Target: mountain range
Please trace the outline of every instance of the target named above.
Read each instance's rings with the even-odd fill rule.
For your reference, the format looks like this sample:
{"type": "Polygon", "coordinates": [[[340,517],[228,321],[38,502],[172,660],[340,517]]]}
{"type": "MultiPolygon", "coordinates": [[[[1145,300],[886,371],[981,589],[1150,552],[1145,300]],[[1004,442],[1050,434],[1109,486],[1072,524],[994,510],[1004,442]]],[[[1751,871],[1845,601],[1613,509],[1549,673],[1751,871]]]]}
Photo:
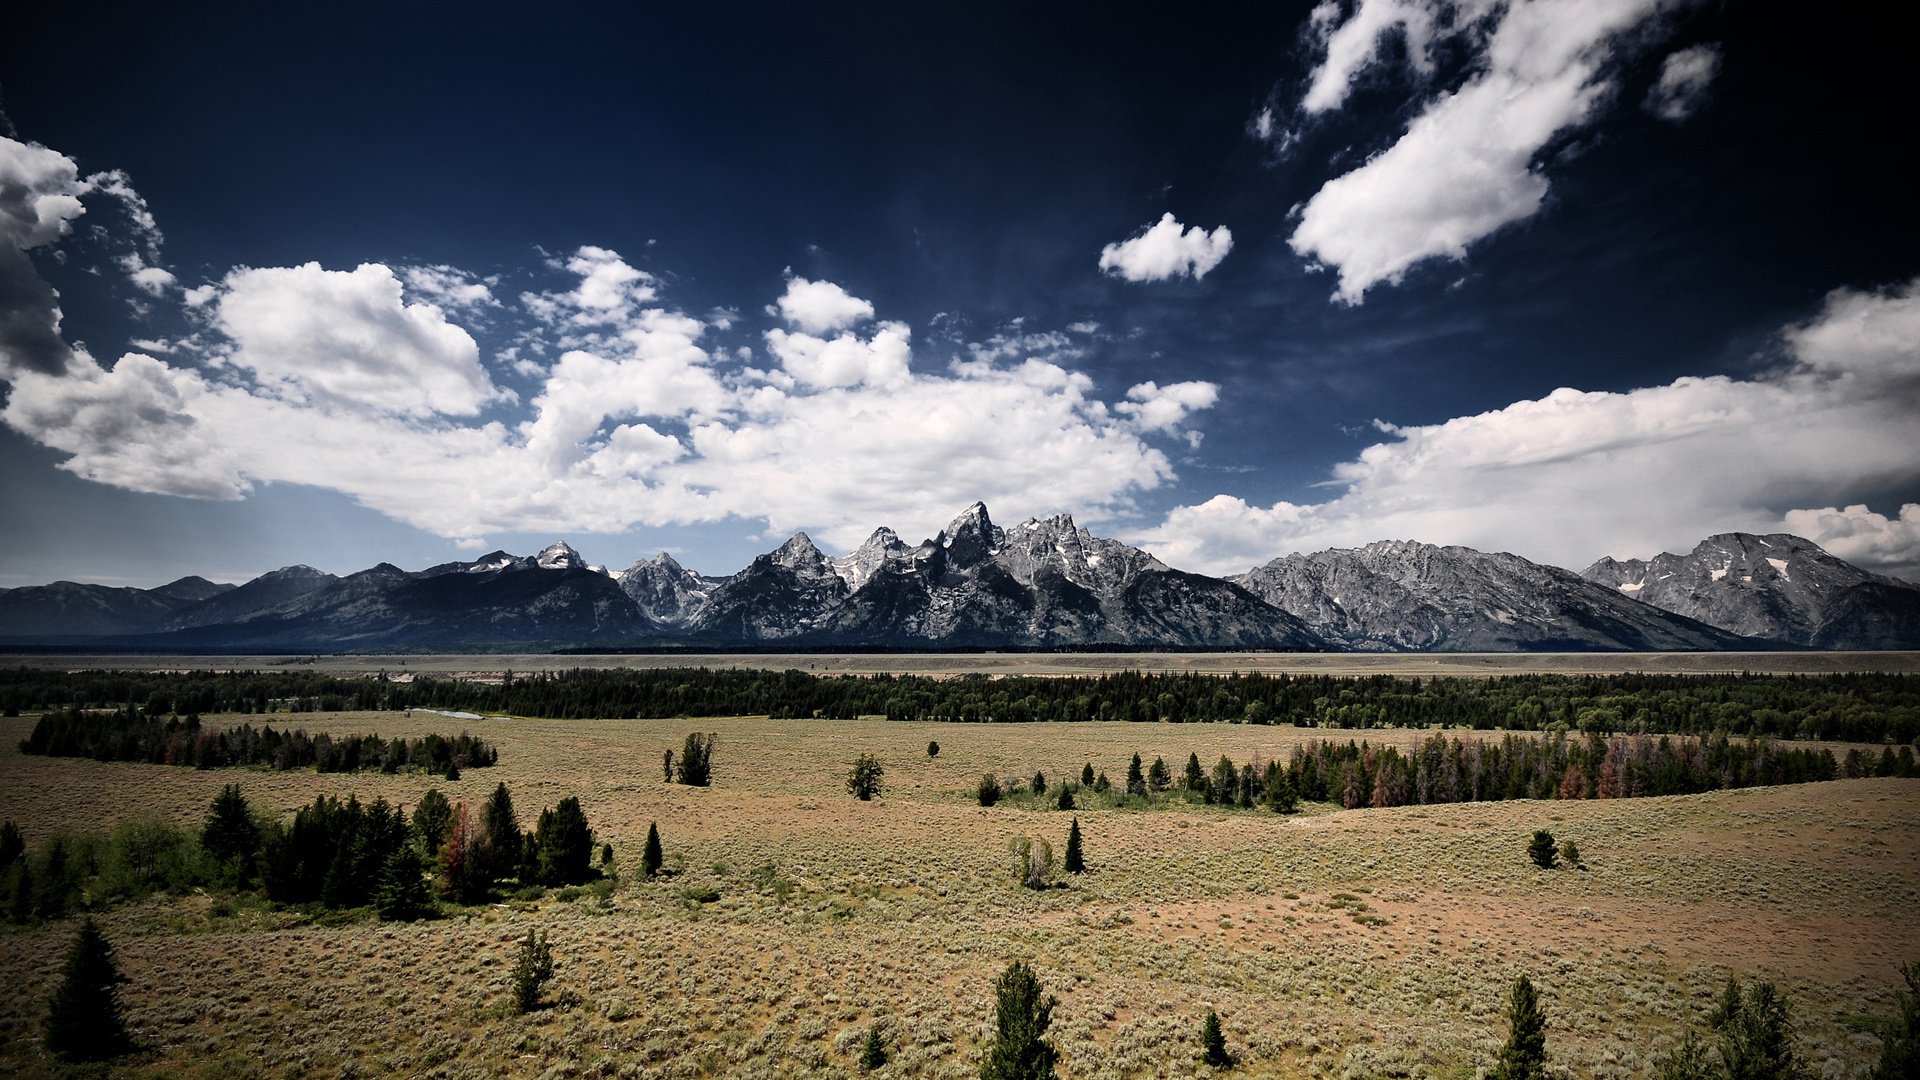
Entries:
{"type": "Polygon", "coordinates": [[[847,556],[830,557],[801,532],[729,577],[696,574],[665,553],[618,571],[592,565],[561,541],[530,557],[498,552],[413,572],[386,563],[342,577],[304,566],[286,567],[235,587],[191,576],[151,590],[65,583],[0,590],[0,646],[174,650],[343,651],[756,646],[943,648],[1108,646],[1367,651],[1693,651],[1787,648],[1920,649],[1920,587],[1853,567],[1798,536],[1729,534],[1709,538],[1688,554],[1621,561],[1605,557],[1579,574],[1505,554],[1403,541],[1285,556],[1228,579],[1183,572],[1137,548],[1093,535],[1064,514],[1001,528],[978,502],[915,546],[883,527],[847,556]]]}

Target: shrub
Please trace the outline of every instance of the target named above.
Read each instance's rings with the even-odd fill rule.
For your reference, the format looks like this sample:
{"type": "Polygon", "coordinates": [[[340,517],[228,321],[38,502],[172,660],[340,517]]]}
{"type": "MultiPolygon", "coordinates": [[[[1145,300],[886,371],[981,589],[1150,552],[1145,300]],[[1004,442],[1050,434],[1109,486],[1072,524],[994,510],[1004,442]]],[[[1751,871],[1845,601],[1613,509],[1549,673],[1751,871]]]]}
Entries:
{"type": "Polygon", "coordinates": [[[1560,845],[1559,854],[1567,863],[1578,866],[1582,861],[1580,852],[1575,842],[1568,840],[1560,845]]]}
{"type": "Polygon", "coordinates": [[[1010,843],[1013,856],[1012,868],[1016,881],[1030,889],[1041,890],[1050,886],[1054,873],[1054,855],[1050,845],[1045,839],[1037,839],[1021,836],[1010,843]]]}
{"type": "Polygon", "coordinates": [[[534,1010],[537,1006],[542,986],[553,976],[554,968],[550,950],[545,933],[530,930],[518,949],[511,976],[513,999],[516,1010],[523,1014],[534,1010]]]}
{"type": "Polygon", "coordinates": [[[1233,1058],[1228,1054],[1219,1016],[1215,1010],[1210,1008],[1203,1022],[1201,1034],[1202,1053],[1201,1058],[1203,1063],[1215,1069],[1228,1069],[1234,1064],[1233,1058]]]}
{"type": "Polygon", "coordinates": [[[981,1066],[981,1080],[1053,1080],[1057,1053],[1045,1036],[1056,1000],[1044,994],[1036,976],[1026,962],[1015,960],[1003,973],[996,984],[996,1035],[981,1066]]]}
{"type": "Polygon", "coordinates": [[[1528,856],[1536,865],[1543,869],[1552,869],[1556,861],[1556,847],[1554,839],[1549,831],[1542,829],[1534,833],[1527,849],[1528,856]]]}
{"type": "Polygon", "coordinates": [[[1515,981],[1508,1011],[1509,1035],[1499,1054],[1495,1067],[1488,1075],[1489,1080],[1544,1080],[1546,1056],[1544,1031],[1545,1017],[1539,1008],[1536,991],[1528,978],[1523,975],[1515,981]]]}
{"type": "Polygon", "coordinates": [[[881,793],[884,770],[879,760],[871,754],[863,753],[854,762],[847,779],[847,790],[862,801],[869,801],[881,793]]]}
{"type": "Polygon", "coordinates": [[[126,1052],[130,1045],[118,1005],[118,985],[124,980],[114,960],[112,947],[90,916],[81,924],[63,967],[62,981],[51,1000],[44,1030],[46,1048],[55,1055],[68,1060],[104,1060],[126,1052]]]}
{"type": "Polygon", "coordinates": [[[978,785],[977,794],[979,805],[986,807],[990,807],[996,804],[1002,796],[1002,788],[997,778],[991,774],[983,774],[978,785]]]}
{"type": "Polygon", "coordinates": [[[690,733],[686,737],[678,760],[675,764],[675,774],[677,782],[683,785],[705,787],[710,785],[711,758],[716,739],[713,734],[690,733]]]}
{"type": "Polygon", "coordinates": [[[650,823],[642,857],[642,875],[646,878],[654,878],[660,871],[663,861],[663,855],[661,843],[657,828],[657,823],[650,823]]]}
{"type": "Polygon", "coordinates": [[[1065,872],[1072,874],[1081,874],[1085,868],[1083,855],[1081,831],[1076,817],[1072,821],[1064,855],[1063,866],[1065,872]]]}

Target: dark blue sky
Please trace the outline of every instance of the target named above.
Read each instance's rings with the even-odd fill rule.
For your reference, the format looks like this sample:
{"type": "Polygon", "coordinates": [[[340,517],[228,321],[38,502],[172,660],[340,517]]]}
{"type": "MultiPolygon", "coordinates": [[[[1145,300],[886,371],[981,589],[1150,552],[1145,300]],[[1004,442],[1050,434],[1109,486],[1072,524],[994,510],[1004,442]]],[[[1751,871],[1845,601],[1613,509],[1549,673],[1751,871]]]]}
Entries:
{"type": "Polygon", "coordinates": [[[1307,4],[1215,12],[1160,5],[842,5],[590,15],[437,6],[91,5],[11,7],[0,32],[0,89],[16,145],[34,143],[75,163],[74,182],[116,169],[143,198],[165,240],[145,259],[174,278],[138,291],[121,261],[145,236],[101,182],[64,236],[26,246],[33,272],[58,290],[64,337],[88,362],[31,385],[9,378],[13,402],[0,438],[0,586],[59,578],[152,584],[188,572],[235,578],[297,561],[344,573],[383,559],[420,567],[479,545],[529,549],[566,535],[590,558],[618,565],[665,547],[706,572],[730,572],[795,527],[843,550],[873,525],[915,537],[986,497],[1000,519],[1068,510],[1179,565],[1227,571],[1302,547],[1400,537],[1505,549],[1576,566],[1601,554],[1646,555],[1723,529],[1793,529],[1872,566],[1908,572],[1920,535],[1913,346],[1889,360],[1838,329],[1861,324],[1898,338],[1920,269],[1900,37],[1858,17],[1815,16],[1786,4],[1698,4],[1662,14],[1614,0],[1616,25],[1596,33],[1573,17],[1580,5],[1463,6],[1369,0],[1315,26],[1307,4]],[[390,356],[381,334],[401,319],[361,295],[336,311],[301,290],[340,286],[360,266],[451,268],[483,281],[491,303],[438,307],[474,343],[411,362],[485,384],[474,400],[406,409],[326,372],[329,353],[292,344],[262,304],[303,305],[390,356]],[[569,385],[603,406],[552,452],[522,453],[557,362],[570,349],[619,365],[650,311],[697,318],[698,369],[725,392],[693,389],[657,409],[624,401],[675,382],[667,361],[569,385]],[[523,294],[561,296],[583,279],[567,265],[584,247],[616,252],[651,288],[590,319],[539,317],[523,294]],[[1100,255],[1172,213],[1186,241],[1225,227],[1232,241],[1217,263],[1103,272],[1100,255]],[[788,332],[879,354],[876,335],[902,323],[912,343],[906,370],[813,376],[768,336],[788,332]],[[1306,92],[1365,16],[1399,17],[1333,107],[1310,112],[1306,92]],[[1501,80],[1574,118],[1527,142],[1523,117],[1467,114],[1479,84],[1501,80]],[[249,400],[135,402],[129,352],[249,400]],[[795,282],[831,282],[872,311],[813,326],[771,308],[795,282]],[[587,459],[622,423],[679,443],[677,466],[653,456],[615,476],[587,459]],[[1457,253],[1419,254],[1517,186],[1545,183],[1538,204],[1494,228],[1468,227],[1457,253]],[[1647,99],[1675,56],[1709,57],[1708,74],[1657,116],[1647,99]],[[1411,251],[1410,265],[1331,297],[1362,258],[1329,243],[1411,251]],[[1013,370],[1030,356],[1091,382],[1068,402],[1013,370]],[[1373,198],[1335,206],[1329,183],[1371,168],[1373,198]],[[1502,51],[1526,17],[1546,28],[1518,59],[1502,51]],[[1431,128],[1428,166],[1388,171],[1431,128]],[[300,282],[234,275],[318,263],[300,282]],[[948,366],[990,352],[995,377],[948,366]],[[284,428],[285,442],[266,452],[246,432],[284,428]],[[415,439],[459,444],[422,465],[415,439]],[[486,454],[465,433],[500,424],[486,454]],[[786,396],[769,413],[752,398],[769,387],[786,396]]]}

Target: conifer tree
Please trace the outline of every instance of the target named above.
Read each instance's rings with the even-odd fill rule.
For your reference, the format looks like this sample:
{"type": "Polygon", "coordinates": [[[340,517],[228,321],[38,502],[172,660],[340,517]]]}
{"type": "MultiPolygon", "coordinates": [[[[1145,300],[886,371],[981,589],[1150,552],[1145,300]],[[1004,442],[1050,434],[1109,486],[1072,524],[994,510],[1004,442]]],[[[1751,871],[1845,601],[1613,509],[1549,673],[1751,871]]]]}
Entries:
{"type": "Polygon", "coordinates": [[[1054,1080],[1057,1053],[1045,1036],[1056,1000],[1045,995],[1032,969],[1023,961],[1015,960],[1003,973],[996,984],[996,1037],[981,1065],[981,1080],[1054,1080]]]}
{"type": "Polygon", "coordinates": [[[424,876],[424,867],[417,850],[410,844],[403,844],[386,860],[375,899],[379,918],[388,921],[413,921],[423,918],[431,912],[432,904],[424,876]]]}
{"type": "Polygon", "coordinates": [[[1906,964],[1900,969],[1908,990],[1896,994],[1896,1013],[1884,1026],[1881,1058],[1869,1072],[1867,1080],[1907,1080],[1920,1074],[1920,965],[1906,964]]]}
{"type": "Polygon", "coordinates": [[[982,775],[977,791],[978,804],[984,807],[990,807],[996,804],[1002,796],[1002,789],[997,777],[990,773],[982,775]]]}
{"type": "Polygon", "coordinates": [[[1219,1016],[1216,1010],[1210,1008],[1203,1022],[1201,1036],[1202,1052],[1201,1059],[1203,1063],[1217,1070],[1230,1068],[1234,1063],[1233,1058],[1228,1054],[1219,1016]]]}
{"type": "Polygon", "coordinates": [[[927,747],[927,751],[929,759],[937,758],[940,751],[940,746],[938,742],[930,740],[927,747]]]}
{"type": "Polygon", "coordinates": [[[1081,831],[1076,817],[1072,821],[1064,855],[1063,866],[1065,872],[1072,874],[1081,874],[1085,868],[1083,855],[1081,831]]]}
{"type": "Polygon", "coordinates": [[[517,1011],[524,1014],[536,1008],[542,987],[554,974],[554,966],[545,932],[530,931],[518,949],[511,977],[513,999],[517,1011]]]}
{"type": "Polygon", "coordinates": [[[233,883],[243,887],[252,880],[255,870],[255,857],[260,845],[260,837],[248,803],[237,784],[226,784],[213,802],[201,835],[202,848],[220,864],[233,883]]]}
{"type": "Polygon", "coordinates": [[[663,861],[662,847],[656,823],[650,823],[642,857],[642,876],[649,879],[654,878],[660,871],[663,861]]]}
{"type": "Polygon", "coordinates": [[[1171,784],[1171,773],[1163,758],[1157,756],[1147,774],[1149,789],[1154,792],[1164,792],[1171,784]]]}
{"type": "Polygon", "coordinates": [[[1140,755],[1136,751],[1130,761],[1126,778],[1126,795],[1131,796],[1142,796],[1146,794],[1147,786],[1140,755]]]}
{"type": "Polygon", "coordinates": [[[430,858],[437,855],[446,838],[452,814],[452,804],[436,787],[428,791],[422,796],[412,815],[412,824],[421,841],[424,854],[430,858]]]}
{"type": "Polygon", "coordinates": [[[1509,1035],[1488,1080],[1544,1080],[1546,1056],[1545,1041],[1545,1018],[1539,1007],[1536,991],[1528,978],[1522,974],[1514,985],[1508,1011],[1509,1035]]]}
{"type": "Polygon", "coordinates": [[[1185,789],[1190,792],[1204,792],[1206,785],[1206,778],[1196,753],[1190,753],[1185,772],[1184,783],[1185,789]]]}
{"type": "Polygon", "coordinates": [[[25,845],[22,833],[13,821],[7,820],[0,827],[0,875],[4,873],[10,866],[24,854],[25,845]]]}
{"type": "Polygon", "coordinates": [[[885,1047],[880,1035],[878,1023],[870,1027],[863,1044],[859,1062],[862,1069],[869,1072],[885,1065],[888,1057],[885,1047]]]}
{"type": "Polygon", "coordinates": [[[535,835],[535,877],[541,884],[557,886],[584,883],[591,877],[594,837],[578,798],[570,795],[554,807],[543,812],[537,824],[535,835]]]}
{"type": "Polygon", "coordinates": [[[69,1060],[103,1060],[126,1052],[131,1046],[119,1011],[118,986],[124,980],[114,960],[112,947],[90,916],[80,926],[64,964],[62,981],[51,1000],[44,1027],[45,1045],[54,1055],[69,1060]]]}
{"type": "Polygon", "coordinates": [[[1556,847],[1554,839],[1549,831],[1543,829],[1535,831],[1528,847],[1529,858],[1542,869],[1552,869],[1556,861],[1556,847]]]}
{"type": "Polygon", "coordinates": [[[1807,1075],[1806,1067],[1798,1059],[1788,1002],[1771,981],[1757,980],[1744,989],[1731,978],[1709,1023],[1721,1033],[1719,1049],[1725,1073],[1732,1080],[1796,1080],[1807,1075]]]}
{"type": "Polygon", "coordinates": [[[1067,784],[1063,783],[1060,788],[1056,803],[1056,809],[1066,811],[1075,809],[1075,802],[1071,788],[1067,784]]]}
{"type": "Polygon", "coordinates": [[[481,823],[490,855],[490,863],[485,869],[489,877],[496,878],[509,876],[517,872],[523,849],[523,840],[510,794],[505,783],[500,782],[483,808],[481,823]]]}
{"type": "Polygon", "coordinates": [[[1047,782],[1043,772],[1038,770],[1034,774],[1031,783],[1031,792],[1036,795],[1043,795],[1047,789],[1047,782]]]}
{"type": "Polygon", "coordinates": [[[862,753],[855,761],[848,775],[847,784],[848,791],[862,801],[869,801],[881,793],[884,770],[879,760],[871,753],[862,753]]]}
{"type": "Polygon", "coordinates": [[[681,785],[706,787],[710,785],[711,759],[715,738],[713,734],[690,733],[686,736],[676,767],[676,779],[681,785]]]}
{"type": "Polygon", "coordinates": [[[1084,764],[1081,773],[1080,782],[1083,788],[1091,788],[1095,782],[1095,772],[1092,764],[1089,762],[1084,764]]]}

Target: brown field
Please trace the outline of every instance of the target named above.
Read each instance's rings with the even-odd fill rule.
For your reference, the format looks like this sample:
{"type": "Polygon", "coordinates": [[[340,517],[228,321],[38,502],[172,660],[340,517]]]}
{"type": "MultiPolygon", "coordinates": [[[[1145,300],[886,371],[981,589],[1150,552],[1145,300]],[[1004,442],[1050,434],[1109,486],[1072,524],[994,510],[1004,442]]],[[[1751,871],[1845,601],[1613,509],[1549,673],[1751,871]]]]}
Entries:
{"type": "Polygon", "coordinates": [[[24,655],[0,657],[0,666],[66,670],[105,669],[145,671],[304,669],[342,675],[415,672],[472,675],[593,668],[705,667],[811,671],[819,674],[1028,675],[1094,675],[1117,671],[1300,674],[1339,676],[1398,675],[1409,677],[1645,673],[1705,675],[1735,673],[1813,674],[1847,672],[1920,672],[1920,652],[1805,652],[1699,653],[1434,653],[1412,654],[1235,652],[1223,653],[867,653],[547,654],[400,654],[203,656],[181,655],[24,655]]]}
{"type": "MultiPolygon", "coordinates": [[[[288,811],[322,793],[413,803],[431,785],[476,805],[499,780],[510,786],[524,824],[564,795],[579,794],[596,831],[633,867],[649,821],[658,821],[675,876],[651,883],[622,879],[608,898],[503,903],[416,925],[336,924],[198,897],[148,900],[103,918],[128,978],[123,1000],[143,1051],[125,1069],[140,1076],[850,1076],[867,1026],[879,1021],[895,1055],[879,1076],[972,1077],[992,1025],[992,982],[1011,957],[1027,957],[1059,1001],[1052,1030],[1064,1077],[1196,1076],[1200,1016],[1217,1007],[1244,1076],[1473,1078],[1503,1040],[1505,991],[1524,972],[1543,992],[1552,1061],[1576,1077],[1633,1077],[1705,1012],[1728,973],[1772,977],[1787,990],[1816,1076],[1853,1077],[1879,1052],[1859,1018],[1890,1011],[1899,962],[1920,959],[1920,781],[1877,779],[1650,800],[1486,804],[1276,815],[1200,807],[1080,811],[1091,873],[1039,894],[1010,882],[1006,845],[1024,833],[1064,846],[1069,814],[973,803],[980,774],[1072,776],[1086,760],[1120,781],[1129,756],[1271,758],[1325,731],[1210,725],[957,726],[732,718],[696,721],[475,721],[501,759],[450,784],[425,777],[222,771],[23,757],[14,747],[31,720],[0,720],[0,813],[36,838],[148,813],[197,824],[220,783],[237,780],[257,805],[288,811]],[[546,1010],[521,1018],[503,1007],[514,941],[535,925],[550,931],[557,967],[546,1010]],[[663,784],[659,757],[692,729],[718,733],[712,789],[663,784]],[[1536,871],[1522,850],[1535,827],[1578,842],[1589,869],[1536,871]],[[846,767],[864,750],[886,763],[886,795],[869,805],[845,794],[846,767]]],[[[0,1074],[42,1071],[36,1028],[72,928],[0,930],[0,1074]]],[[[274,716],[314,731],[419,735],[460,722],[421,713],[274,716]]],[[[1413,741],[1422,733],[1369,731],[1375,741],[1413,741]]]]}

